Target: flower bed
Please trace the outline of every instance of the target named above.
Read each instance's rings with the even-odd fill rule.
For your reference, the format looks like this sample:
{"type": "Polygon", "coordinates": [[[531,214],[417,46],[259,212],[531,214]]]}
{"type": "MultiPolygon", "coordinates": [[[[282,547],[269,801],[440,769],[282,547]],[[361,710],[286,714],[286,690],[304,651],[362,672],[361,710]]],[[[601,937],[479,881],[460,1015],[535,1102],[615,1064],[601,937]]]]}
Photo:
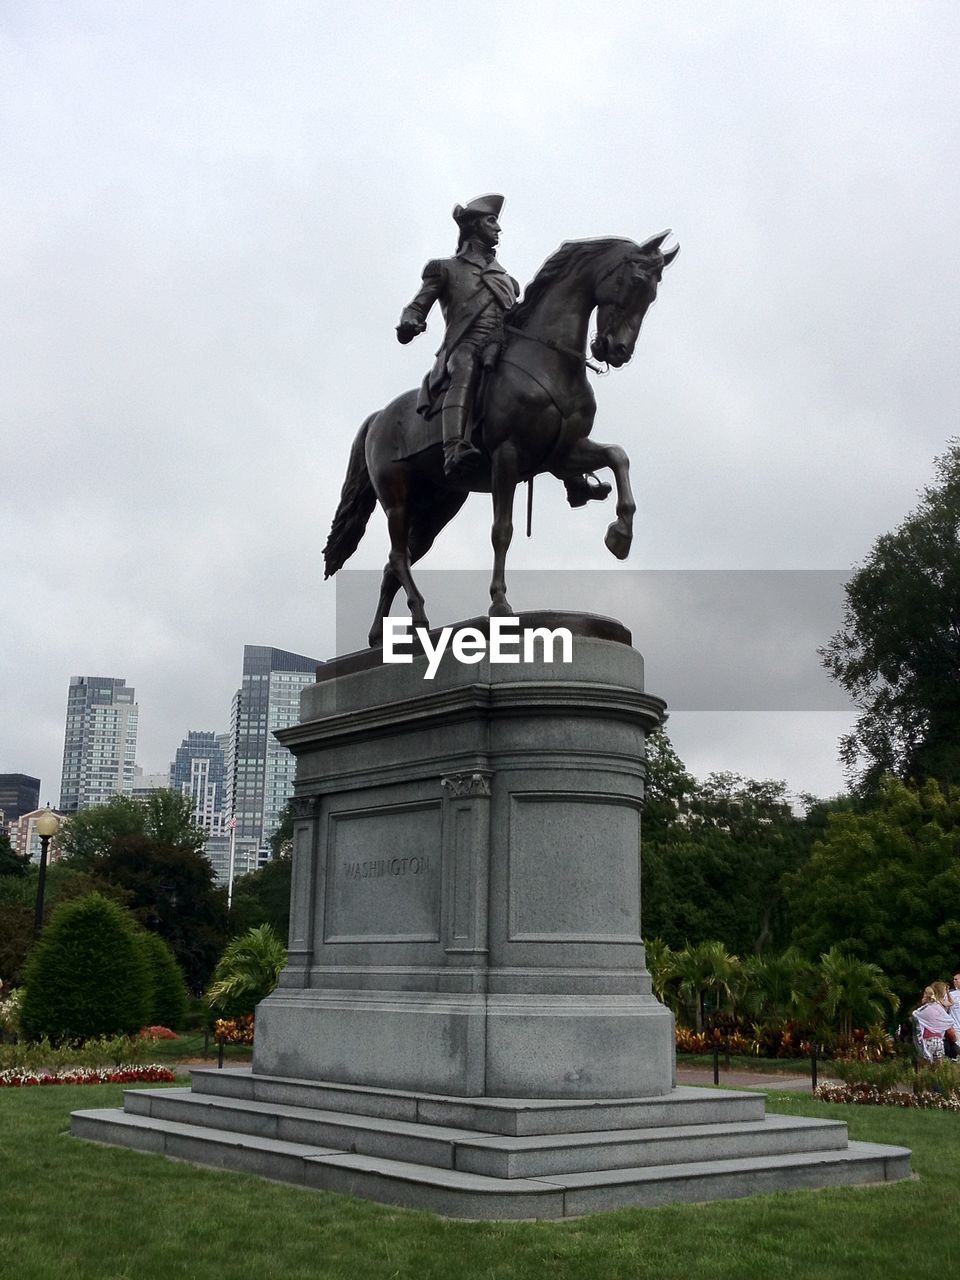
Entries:
{"type": "Polygon", "coordinates": [[[11,1069],[0,1071],[0,1087],[19,1087],[75,1084],[140,1083],[174,1082],[176,1078],[172,1070],[152,1063],[146,1066],[124,1065],[112,1068],[100,1067],[73,1067],[52,1071],[34,1071],[26,1069],[11,1069]]]}
{"type": "Polygon", "coordinates": [[[155,1025],[142,1028],[137,1034],[137,1039],[160,1040],[175,1040],[179,1039],[178,1034],[165,1026],[155,1025]]]}
{"type": "Polygon", "coordinates": [[[818,1086],[815,1095],[819,1101],[834,1103],[849,1103],[861,1105],[881,1105],[960,1112],[960,1096],[927,1090],[916,1091],[892,1088],[885,1089],[865,1083],[825,1083],[818,1086]]]}
{"type": "Polygon", "coordinates": [[[230,1019],[217,1019],[215,1023],[215,1040],[226,1044],[243,1045],[252,1045],[254,1041],[254,1014],[249,1014],[230,1019]]]}

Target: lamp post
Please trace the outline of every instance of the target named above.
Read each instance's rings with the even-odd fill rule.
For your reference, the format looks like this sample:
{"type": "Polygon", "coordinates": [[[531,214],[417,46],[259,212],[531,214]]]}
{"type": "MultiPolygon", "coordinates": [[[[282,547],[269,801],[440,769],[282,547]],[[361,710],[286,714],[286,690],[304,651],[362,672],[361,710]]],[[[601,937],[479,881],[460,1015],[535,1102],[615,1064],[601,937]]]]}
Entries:
{"type": "Polygon", "coordinates": [[[37,887],[34,937],[39,938],[42,928],[45,884],[49,843],[59,829],[60,821],[56,814],[50,811],[49,803],[43,813],[36,819],[35,828],[41,840],[41,851],[38,883],[37,887]]]}

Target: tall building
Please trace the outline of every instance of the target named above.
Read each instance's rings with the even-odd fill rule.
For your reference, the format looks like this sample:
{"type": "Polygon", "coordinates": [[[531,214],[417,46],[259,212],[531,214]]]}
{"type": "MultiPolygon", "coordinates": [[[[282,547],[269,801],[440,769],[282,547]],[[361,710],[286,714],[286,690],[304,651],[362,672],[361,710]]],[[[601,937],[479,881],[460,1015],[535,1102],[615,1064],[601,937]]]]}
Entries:
{"type": "Polygon", "coordinates": [[[225,776],[225,759],[220,735],[204,731],[189,731],[179,747],[170,768],[169,787],[190,799],[193,809],[193,822],[209,835],[220,834],[226,797],[224,782],[225,776]]]}
{"type": "Polygon", "coordinates": [[[133,688],[127,687],[124,678],[76,676],[71,678],[68,695],[60,804],[60,811],[71,813],[109,800],[116,794],[131,795],[133,790],[137,736],[138,709],[133,688]]]}
{"type": "Polygon", "coordinates": [[[227,824],[225,774],[225,749],[229,735],[205,731],[189,731],[177,750],[169,771],[169,787],[185,796],[191,803],[193,822],[205,832],[204,852],[211,864],[218,882],[226,882],[229,877],[229,832],[227,824]]]}
{"type": "Polygon", "coordinates": [[[0,775],[0,824],[14,825],[24,815],[37,809],[39,805],[40,780],[27,775],[10,773],[0,775]]]}
{"type": "Polygon", "coordinates": [[[270,857],[269,840],[279,825],[280,815],[293,790],[295,759],[273,736],[276,730],[298,723],[301,690],[316,680],[317,659],[269,647],[248,645],[244,647],[242,684],[233,699],[226,765],[227,811],[234,825],[235,875],[254,870],[270,857]]]}

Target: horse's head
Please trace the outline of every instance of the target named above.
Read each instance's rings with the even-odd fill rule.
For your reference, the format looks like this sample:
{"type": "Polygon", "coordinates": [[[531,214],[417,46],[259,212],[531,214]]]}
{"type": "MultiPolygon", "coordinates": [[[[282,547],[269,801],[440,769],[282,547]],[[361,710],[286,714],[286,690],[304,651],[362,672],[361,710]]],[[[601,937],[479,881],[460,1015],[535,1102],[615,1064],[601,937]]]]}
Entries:
{"type": "Polygon", "coordinates": [[[597,332],[590,345],[593,357],[618,369],[632,357],[645,314],[655,298],[664,267],[676,256],[679,246],[664,252],[661,244],[671,232],[667,231],[640,246],[626,241],[614,260],[606,263],[595,284],[595,303],[597,307],[597,332]]]}

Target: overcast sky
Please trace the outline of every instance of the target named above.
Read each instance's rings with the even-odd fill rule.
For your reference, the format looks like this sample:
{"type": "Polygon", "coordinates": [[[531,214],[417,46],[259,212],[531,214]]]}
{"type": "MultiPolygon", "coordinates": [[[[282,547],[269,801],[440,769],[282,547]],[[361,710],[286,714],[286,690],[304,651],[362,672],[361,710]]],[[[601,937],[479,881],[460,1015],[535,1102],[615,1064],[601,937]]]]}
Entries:
{"type": "MultiPolygon", "coordinates": [[[[451,3],[203,0],[52,5],[6,0],[0,8],[0,272],[3,624],[0,628],[0,770],[40,775],[44,797],[57,802],[68,679],[74,674],[123,676],[138,690],[141,765],[164,769],[187,729],[225,729],[246,642],[328,657],[335,649],[335,582],[323,583],[321,554],[354,434],[367,414],[422,377],[443,330],[438,317],[419,341],[399,347],[393,329],[427,259],[454,251],[453,205],[492,190],[506,193],[499,259],[523,283],[563,239],[609,235],[643,239],[670,226],[682,248],[643,327],[633,363],[599,382],[596,438],[622,444],[632,457],[639,507],[632,559],[619,567],[602,545],[610,504],[570,512],[555,481],[538,484],[533,540],[517,539],[509,564],[541,607],[591,608],[592,601],[544,599],[531,570],[779,570],[771,582],[809,581],[786,570],[847,570],[909,512],[958,422],[958,6],[954,3],[657,4],[451,3]]],[[[654,653],[690,655],[689,681],[700,680],[696,642],[669,634],[678,617],[631,604],[628,622],[647,661],[647,686],[681,708],[670,721],[675,744],[696,773],[727,767],[826,794],[841,788],[835,742],[851,717],[825,693],[806,709],[691,708],[683,664],[658,669],[654,653]]],[[[728,674],[748,663],[792,679],[793,650],[760,633],[745,653],[732,622],[717,629],[715,593],[703,587],[709,608],[699,643],[728,674]]],[[[424,565],[489,571],[489,498],[473,497],[424,565]]],[[[385,560],[386,528],[378,511],[350,568],[375,569],[385,560]]],[[[474,614],[487,604],[481,576],[474,614]]]]}

